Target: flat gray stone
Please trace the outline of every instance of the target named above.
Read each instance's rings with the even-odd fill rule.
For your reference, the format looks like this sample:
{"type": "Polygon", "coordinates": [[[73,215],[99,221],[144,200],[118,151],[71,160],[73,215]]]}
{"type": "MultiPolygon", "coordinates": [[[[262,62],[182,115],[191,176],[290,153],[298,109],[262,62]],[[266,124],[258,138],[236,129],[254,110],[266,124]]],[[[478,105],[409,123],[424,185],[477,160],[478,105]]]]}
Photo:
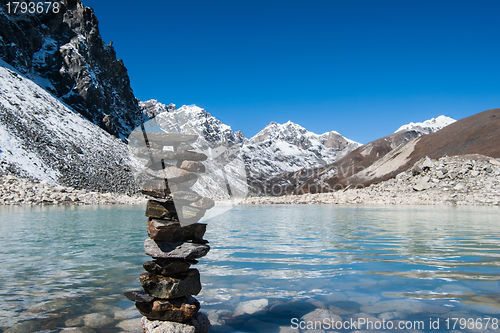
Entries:
{"type": "Polygon", "coordinates": [[[203,209],[207,209],[207,210],[215,206],[215,202],[211,199],[207,197],[204,197],[199,200],[190,204],[190,206],[203,209]]]}
{"type": "Polygon", "coordinates": [[[148,234],[151,239],[163,241],[172,243],[177,242],[182,242],[192,240],[198,243],[207,243],[202,241],[206,230],[206,224],[195,223],[183,227],[179,222],[166,220],[154,219],[150,218],[147,223],[148,229],[147,228],[148,234]]]}
{"type": "Polygon", "coordinates": [[[202,290],[199,271],[195,269],[189,269],[188,271],[172,276],[164,276],[151,273],[145,273],[140,275],[140,281],[143,288],[146,293],[153,297],[163,299],[169,299],[192,295],[196,295],[202,290]]]}
{"type": "Polygon", "coordinates": [[[178,210],[177,212],[179,220],[182,226],[187,226],[185,225],[193,224],[197,222],[205,215],[206,209],[189,206],[183,206],[177,205],[178,210]]]}
{"type": "Polygon", "coordinates": [[[210,248],[209,246],[205,244],[189,243],[185,242],[169,243],[160,241],[156,241],[149,238],[144,241],[144,249],[146,254],[154,258],[168,258],[191,259],[195,259],[200,258],[204,256],[209,252],[210,248]]]}
{"type": "Polygon", "coordinates": [[[151,302],[155,299],[143,291],[128,291],[130,292],[125,292],[124,295],[130,300],[137,303],[142,303],[151,302]]]}
{"type": "Polygon", "coordinates": [[[172,193],[172,195],[174,202],[184,203],[185,202],[189,203],[197,201],[203,197],[198,194],[193,192],[185,191],[180,191],[172,193]]]}
{"type": "Polygon", "coordinates": [[[317,309],[313,311],[312,311],[301,317],[301,320],[308,322],[310,321],[314,322],[317,321],[321,321],[325,318],[328,318],[333,321],[342,321],[342,318],[336,314],[332,311],[324,309],[317,309]]]}
{"type": "Polygon", "coordinates": [[[173,184],[186,182],[190,180],[194,180],[198,178],[197,174],[175,167],[177,166],[165,166],[165,168],[160,170],[156,170],[149,168],[145,167],[144,172],[148,175],[153,177],[157,179],[167,179],[169,186],[173,183],[173,184]]]}
{"type": "Polygon", "coordinates": [[[143,264],[144,269],[148,272],[160,275],[168,276],[183,272],[189,270],[190,266],[197,263],[197,260],[172,259],[164,259],[160,258],[155,260],[149,261],[143,264]]]}
{"type": "Polygon", "coordinates": [[[142,186],[142,191],[141,189],[142,194],[148,195],[156,198],[163,199],[167,198],[169,197],[171,192],[167,181],[163,179],[160,180],[156,179],[147,179],[142,186]]]}
{"type": "Polygon", "coordinates": [[[144,333],[208,333],[211,327],[210,322],[205,314],[198,312],[194,318],[190,319],[187,323],[183,324],[179,323],[164,321],[151,321],[144,317],[140,320],[142,324],[144,333]]]}

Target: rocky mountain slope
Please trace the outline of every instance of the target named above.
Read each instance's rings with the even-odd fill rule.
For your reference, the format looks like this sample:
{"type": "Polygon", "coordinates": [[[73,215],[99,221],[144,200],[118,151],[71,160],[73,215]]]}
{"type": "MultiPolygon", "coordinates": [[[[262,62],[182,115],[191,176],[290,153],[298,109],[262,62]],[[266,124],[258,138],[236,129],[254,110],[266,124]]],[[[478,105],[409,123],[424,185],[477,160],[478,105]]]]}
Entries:
{"type": "Polygon", "coordinates": [[[365,187],[378,182],[392,178],[412,165],[425,156],[436,159],[445,156],[450,156],[470,154],[480,154],[492,157],[500,157],[500,148],[497,143],[500,139],[500,109],[493,109],[465,118],[453,123],[434,133],[423,135],[415,131],[398,131],[391,135],[374,141],[355,150],[336,162],[327,167],[291,174],[282,175],[277,182],[280,194],[325,192],[353,187],[365,187]]]}
{"type": "Polygon", "coordinates": [[[124,192],[129,193],[135,191],[131,168],[134,164],[134,160],[130,158],[127,145],[76,113],[39,86],[8,65],[0,61],[0,174],[10,174],[34,180],[45,181],[51,184],[60,184],[79,189],[88,189],[103,192],[124,192]]]}
{"type": "Polygon", "coordinates": [[[355,189],[355,188],[329,193],[323,193],[298,195],[289,195],[277,197],[253,197],[246,199],[243,203],[266,204],[396,204],[419,205],[500,205],[500,160],[482,155],[473,154],[453,157],[444,156],[435,161],[427,157],[416,162],[411,169],[400,173],[394,178],[363,188],[355,189]]]}
{"type": "Polygon", "coordinates": [[[86,7],[78,0],[62,0],[57,14],[50,10],[41,14],[17,13],[7,13],[6,1],[0,1],[0,58],[13,67],[21,74],[35,82],[83,116],[109,133],[123,139],[137,126],[146,119],[139,108],[131,88],[127,71],[122,61],[116,58],[114,48],[104,43],[98,30],[98,21],[91,8],[86,7]]]}
{"type": "MultiPolygon", "coordinates": [[[[276,174],[325,165],[332,162],[361,145],[345,138],[335,131],[317,135],[296,124],[289,122],[282,124],[272,122],[255,136],[249,139],[245,138],[241,132],[233,132],[231,128],[197,106],[183,106],[177,110],[173,104],[167,106],[154,100],[139,102],[143,112],[149,116],[154,117],[161,128],[170,133],[198,134],[200,138],[192,145],[196,150],[210,156],[216,156],[221,148],[230,149],[234,157],[233,161],[238,161],[231,171],[227,170],[226,175],[240,193],[248,183],[250,192],[260,187],[271,177],[276,174]]],[[[197,187],[210,188],[213,196],[215,192],[221,193],[226,192],[222,184],[226,183],[216,171],[224,169],[223,161],[218,162],[214,159],[210,159],[214,165],[207,165],[207,174],[197,187]]],[[[211,195],[204,192],[204,195],[211,195]]]]}

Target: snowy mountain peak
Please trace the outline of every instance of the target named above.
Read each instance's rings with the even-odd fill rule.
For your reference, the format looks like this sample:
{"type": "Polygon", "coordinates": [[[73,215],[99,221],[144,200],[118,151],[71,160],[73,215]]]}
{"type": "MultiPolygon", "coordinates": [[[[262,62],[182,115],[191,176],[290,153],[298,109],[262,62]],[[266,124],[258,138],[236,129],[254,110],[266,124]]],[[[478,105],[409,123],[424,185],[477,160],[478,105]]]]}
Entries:
{"type": "Polygon", "coordinates": [[[237,139],[230,126],[226,125],[206,111],[206,110],[195,105],[184,105],[175,110],[175,104],[166,105],[161,103],[156,100],[149,100],[144,102],[139,102],[139,105],[144,113],[156,119],[158,123],[166,132],[173,133],[195,134],[200,136],[204,143],[217,142],[235,142],[243,140],[240,134],[237,139]]]}
{"type": "Polygon", "coordinates": [[[347,144],[360,145],[358,143],[344,137],[335,131],[327,132],[320,135],[309,131],[303,127],[291,121],[289,121],[283,124],[272,122],[248,141],[252,143],[258,143],[268,146],[277,141],[283,141],[303,149],[308,149],[314,146],[325,145],[326,148],[337,148],[342,149],[339,145],[339,141],[341,144],[347,144]]]}
{"type": "Polygon", "coordinates": [[[250,175],[273,175],[294,170],[298,170],[328,164],[340,158],[360,146],[360,144],[345,138],[335,131],[329,132],[319,135],[307,130],[303,127],[295,123],[289,121],[283,124],[272,122],[243,145],[242,149],[246,163],[247,163],[250,175]]]}
{"type": "Polygon", "coordinates": [[[395,132],[414,130],[423,134],[429,134],[435,132],[452,123],[456,122],[456,120],[446,116],[442,115],[438,117],[430,119],[423,122],[411,123],[402,126],[395,132]]]}
{"type": "Polygon", "coordinates": [[[306,129],[301,126],[290,121],[283,124],[279,124],[273,121],[249,140],[252,142],[257,143],[263,143],[267,141],[271,141],[275,142],[280,140],[295,144],[298,138],[305,136],[310,136],[315,134],[306,130],[306,129]]]}

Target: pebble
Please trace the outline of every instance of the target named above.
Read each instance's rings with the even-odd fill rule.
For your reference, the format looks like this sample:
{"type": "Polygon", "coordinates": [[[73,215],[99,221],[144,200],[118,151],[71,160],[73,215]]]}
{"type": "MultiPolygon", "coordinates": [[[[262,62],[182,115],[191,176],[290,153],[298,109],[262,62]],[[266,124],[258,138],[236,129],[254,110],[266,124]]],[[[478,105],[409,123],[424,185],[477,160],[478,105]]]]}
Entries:
{"type": "Polygon", "coordinates": [[[137,310],[135,306],[131,306],[130,308],[124,309],[115,310],[113,316],[114,314],[113,318],[116,320],[127,320],[135,318],[140,317],[140,315],[137,310]]]}
{"type": "Polygon", "coordinates": [[[88,327],[73,327],[71,328],[65,328],[60,331],[60,332],[75,333],[95,333],[97,332],[93,329],[88,327]]]}
{"type": "Polygon", "coordinates": [[[58,185],[54,186],[49,184],[45,181],[35,182],[9,175],[2,175],[0,178],[0,205],[85,205],[96,204],[100,205],[121,204],[144,204],[148,200],[143,196],[131,196],[123,194],[105,193],[95,192],[83,190],[78,190],[74,188],[58,185]]]}
{"type": "Polygon", "coordinates": [[[255,299],[257,300],[253,300],[240,303],[237,307],[234,314],[236,316],[245,314],[250,315],[262,312],[268,307],[269,303],[270,302],[266,299],[255,299]]]}
{"type": "Polygon", "coordinates": [[[4,333],[25,333],[36,332],[40,328],[41,324],[36,321],[26,321],[21,323],[20,323],[4,331],[4,333]]]}
{"type": "Polygon", "coordinates": [[[174,322],[164,321],[151,321],[144,317],[140,320],[143,328],[144,333],[207,333],[210,329],[211,325],[206,315],[200,312],[199,311],[194,318],[190,320],[185,324],[178,323],[174,322]]]}
{"type": "Polygon", "coordinates": [[[131,333],[141,333],[143,332],[141,322],[141,318],[136,318],[132,319],[124,320],[117,324],[116,327],[121,329],[124,331],[131,333]]]}
{"type": "Polygon", "coordinates": [[[327,318],[330,320],[330,323],[340,321],[342,321],[342,318],[340,316],[329,310],[323,309],[315,309],[317,310],[312,311],[301,317],[301,321],[302,320],[306,322],[314,322],[318,321],[323,322],[324,319],[327,318]]]}
{"type": "Polygon", "coordinates": [[[103,327],[109,325],[115,321],[111,318],[106,316],[99,313],[91,313],[93,314],[88,314],[83,317],[83,322],[86,327],[97,328],[103,327]]]}

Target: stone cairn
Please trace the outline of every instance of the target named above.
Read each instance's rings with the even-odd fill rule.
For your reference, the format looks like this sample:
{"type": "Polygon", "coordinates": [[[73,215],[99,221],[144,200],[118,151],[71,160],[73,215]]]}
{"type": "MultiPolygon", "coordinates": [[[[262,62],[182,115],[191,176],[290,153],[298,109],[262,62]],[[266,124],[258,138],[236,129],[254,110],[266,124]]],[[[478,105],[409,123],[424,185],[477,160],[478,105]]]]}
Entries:
{"type": "Polygon", "coordinates": [[[142,139],[145,146],[136,148],[137,156],[149,158],[149,162],[144,169],[146,180],[142,188],[142,193],[154,198],[148,201],[145,215],[149,218],[147,222],[147,230],[149,238],[145,240],[144,251],[153,259],[143,264],[146,273],[140,275],[140,281],[144,291],[125,292],[125,296],[134,302],[140,313],[144,316],[141,320],[144,333],[164,333],[168,332],[207,333],[211,326],[207,316],[199,311],[200,303],[193,296],[201,292],[200,272],[190,266],[198,263],[197,259],[206,255],[210,249],[203,237],[206,230],[206,224],[197,222],[204,216],[206,210],[214,206],[213,200],[201,196],[189,189],[197,180],[197,173],[205,172],[205,166],[200,162],[206,160],[206,155],[192,151],[189,143],[194,142],[198,136],[192,135],[157,133],[139,133],[134,134],[138,140],[142,139]],[[163,150],[166,145],[171,150],[163,150]]]}

